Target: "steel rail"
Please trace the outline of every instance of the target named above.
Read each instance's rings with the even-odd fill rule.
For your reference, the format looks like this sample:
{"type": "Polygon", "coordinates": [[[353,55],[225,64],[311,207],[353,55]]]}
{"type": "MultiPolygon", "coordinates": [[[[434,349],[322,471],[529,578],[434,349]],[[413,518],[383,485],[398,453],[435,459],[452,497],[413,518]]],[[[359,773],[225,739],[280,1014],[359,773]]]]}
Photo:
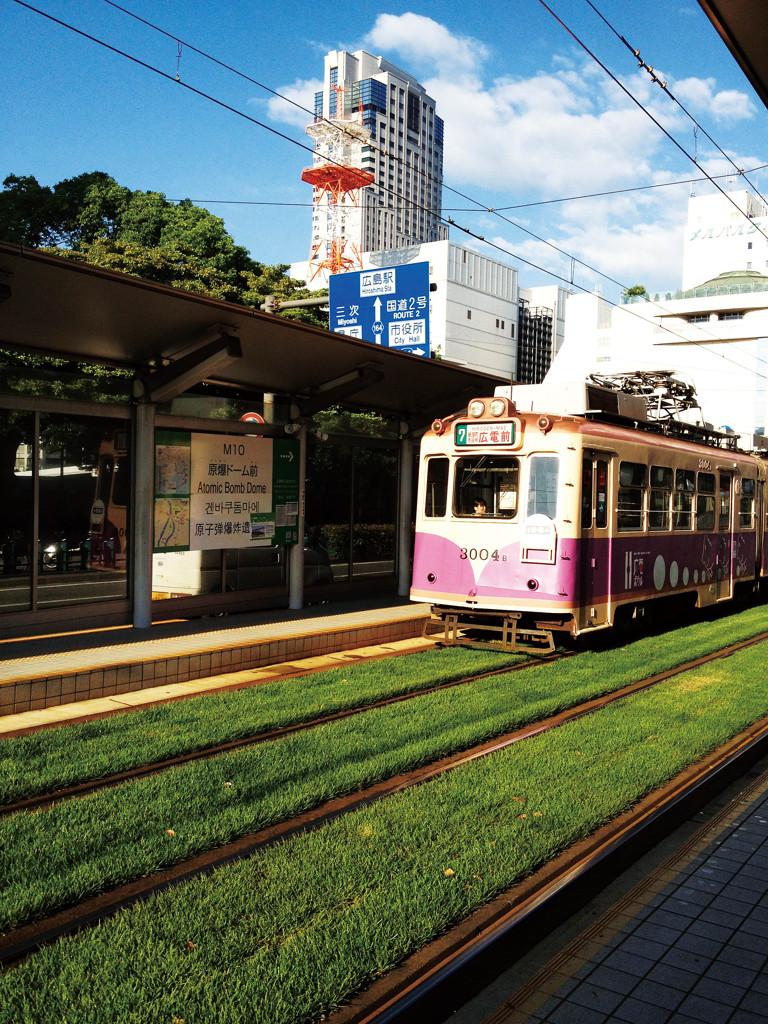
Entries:
{"type": "MultiPolygon", "coordinates": [[[[165,889],[246,857],[293,836],[315,830],[337,818],[402,791],[427,782],[461,766],[578,719],[629,696],[690,670],[768,640],[768,633],[763,633],[604,695],[551,717],[432,763],[383,781],[367,789],[334,799],[312,810],[194,857],[170,868],[130,882],[40,920],[9,931],[0,937],[0,966],[6,966],[24,958],[42,946],[64,936],[91,926],[125,908],[165,889]]],[[[371,996],[376,1011],[365,1008],[363,1016],[339,1017],[339,1024],[362,1024],[387,1008],[384,1003],[398,1006],[397,1014],[404,1013],[414,1000],[422,1001],[421,989],[430,979],[452,974],[459,951],[473,958],[472,947],[478,933],[477,924],[464,922],[451,932],[462,933],[468,926],[474,939],[468,946],[463,941],[459,950],[452,948],[426,971],[422,965],[418,969],[418,985],[412,978],[401,992],[401,985],[383,1001],[377,992],[371,996]]],[[[667,803],[662,790],[636,805],[642,809],[649,799],[653,808],[667,803]]],[[[507,907],[507,897],[502,896],[467,920],[473,922],[498,904],[507,907]]],[[[565,879],[582,874],[577,864],[570,864],[564,874],[565,879]]],[[[563,875],[559,858],[543,871],[549,876],[554,870],[563,875]]],[[[613,831],[623,819],[632,820],[635,811],[623,815],[605,829],[613,831]]],[[[697,772],[697,765],[707,763],[706,759],[683,772],[678,779],[697,772]]],[[[526,890],[533,884],[530,880],[512,891],[526,890]]],[[[381,984],[398,975],[399,969],[388,974],[381,984]]],[[[533,905],[538,906],[537,889],[532,889],[533,905]]],[[[768,718],[760,734],[768,736],[768,718]]],[[[499,920],[494,916],[488,926],[495,928],[499,920]]],[[[416,963],[423,963],[421,952],[414,957],[416,963]]],[[[516,921],[519,913],[515,907],[513,917],[516,921]]],[[[562,886],[562,882],[551,892],[556,893],[562,886]]],[[[584,843],[571,848],[577,851],[584,843]]],[[[378,982],[370,991],[377,990],[378,982]]]]}
{"type": "MultiPolygon", "coordinates": [[[[276,740],[293,734],[416,698],[506,673],[519,671],[540,663],[543,659],[492,670],[455,680],[349,708],[301,722],[186,752],[162,760],[141,765],[107,776],[78,783],[49,792],[37,794],[12,803],[0,804],[0,818],[23,811],[44,810],[56,803],[115,787],[123,783],[162,773],[171,768],[212,758],[220,754],[246,747],[276,740]]],[[[561,654],[546,660],[553,661],[572,655],[561,654]]]]}
{"type": "Polygon", "coordinates": [[[522,883],[499,896],[350,1001],[348,1005],[327,1018],[331,1024],[440,1024],[528,949],[562,922],[561,905],[566,904],[570,912],[606,885],[606,873],[615,873],[611,863],[621,859],[622,865],[637,858],[741,774],[746,767],[768,751],[768,717],[684,771],[664,787],[649,794],[632,809],[570,849],[522,883]]]}

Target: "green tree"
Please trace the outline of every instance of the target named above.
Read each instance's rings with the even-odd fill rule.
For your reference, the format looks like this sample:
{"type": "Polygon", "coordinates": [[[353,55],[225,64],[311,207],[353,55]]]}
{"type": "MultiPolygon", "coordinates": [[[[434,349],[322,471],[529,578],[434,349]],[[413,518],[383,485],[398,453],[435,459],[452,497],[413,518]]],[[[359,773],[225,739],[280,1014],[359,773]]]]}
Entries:
{"type": "MultiPolygon", "coordinates": [[[[9,175],[0,194],[0,238],[33,247],[46,248],[61,256],[105,267],[215,298],[254,307],[261,305],[269,293],[285,300],[310,295],[301,282],[286,277],[287,265],[265,266],[252,258],[245,247],[238,245],[224,227],[224,221],[186,199],[173,204],[160,192],[130,191],[105,173],[96,171],[69,178],[51,187],[41,186],[34,177],[9,175]]],[[[289,317],[327,327],[327,316],[311,308],[284,312],[289,317]]]]}
{"type": "Polygon", "coordinates": [[[53,197],[50,189],[40,186],[35,177],[10,175],[4,182],[4,190],[0,195],[0,238],[17,244],[35,247],[54,243],[54,239],[49,230],[50,212],[53,197]]]}
{"type": "Polygon", "coordinates": [[[639,284],[626,288],[622,294],[624,299],[627,301],[631,301],[636,298],[644,300],[648,300],[649,296],[645,286],[639,284]]]}
{"type": "MultiPolygon", "coordinates": [[[[266,266],[253,259],[226,231],[223,220],[186,200],[173,204],[160,192],[129,191],[104,172],[94,171],[64,180],[51,187],[41,186],[34,176],[8,175],[0,192],[0,238],[22,245],[46,249],[64,258],[79,260],[196,293],[257,308],[272,294],[284,300],[309,296],[302,283],[286,276],[287,265],[266,266]]],[[[109,392],[112,384],[124,389],[120,371],[0,350],[0,390],[6,393],[57,396],[97,401],[109,392]]],[[[28,414],[9,412],[0,419],[0,492],[9,498],[13,486],[15,454],[19,444],[28,439],[28,414]]],[[[287,316],[327,327],[327,318],[313,308],[285,311],[287,316]]],[[[53,437],[50,432],[40,440],[50,449],[75,443],[76,438],[53,437]]]]}

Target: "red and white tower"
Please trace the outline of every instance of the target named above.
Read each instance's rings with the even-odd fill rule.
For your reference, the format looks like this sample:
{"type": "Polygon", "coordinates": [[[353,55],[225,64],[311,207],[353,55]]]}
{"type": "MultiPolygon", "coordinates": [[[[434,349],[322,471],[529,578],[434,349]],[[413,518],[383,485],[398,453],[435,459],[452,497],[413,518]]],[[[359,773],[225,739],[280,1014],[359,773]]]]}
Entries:
{"type": "MultiPolygon", "coordinates": [[[[314,186],[314,208],[327,210],[327,225],[322,238],[313,245],[309,261],[309,280],[314,280],[319,274],[330,275],[363,268],[358,246],[349,240],[345,228],[348,215],[359,208],[361,190],[374,182],[374,174],[361,166],[362,146],[370,141],[371,133],[362,123],[362,115],[356,114],[351,117],[333,117],[310,124],[305,131],[315,140],[314,165],[302,172],[302,180],[314,186]]],[[[343,86],[336,86],[338,110],[343,110],[343,86]]]]}

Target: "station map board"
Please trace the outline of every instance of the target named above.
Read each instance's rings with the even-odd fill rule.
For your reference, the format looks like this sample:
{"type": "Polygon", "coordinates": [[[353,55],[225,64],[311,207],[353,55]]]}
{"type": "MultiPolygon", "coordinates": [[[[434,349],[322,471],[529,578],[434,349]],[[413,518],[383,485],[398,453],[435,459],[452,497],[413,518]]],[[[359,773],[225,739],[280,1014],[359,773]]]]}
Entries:
{"type": "Polygon", "coordinates": [[[367,341],[389,348],[430,358],[429,323],[429,263],[423,262],[329,276],[329,291],[330,330],[367,341]]]}
{"type": "Polygon", "coordinates": [[[154,552],[193,551],[224,548],[298,543],[299,473],[299,443],[294,440],[173,431],[155,431],[154,552]]]}

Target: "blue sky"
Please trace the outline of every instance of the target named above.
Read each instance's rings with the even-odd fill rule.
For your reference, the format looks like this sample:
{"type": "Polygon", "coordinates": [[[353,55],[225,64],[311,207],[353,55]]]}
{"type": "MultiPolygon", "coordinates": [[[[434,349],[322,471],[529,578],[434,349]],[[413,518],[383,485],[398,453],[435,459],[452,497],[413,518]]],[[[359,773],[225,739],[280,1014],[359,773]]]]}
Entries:
{"type": "MultiPolygon", "coordinates": [[[[519,266],[521,284],[551,283],[559,279],[526,265],[525,260],[589,290],[597,285],[614,300],[623,286],[643,283],[652,294],[680,286],[683,231],[691,179],[702,174],[577,43],[539,0],[449,0],[378,5],[349,0],[325,14],[329,5],[295,0],[225,0],[217,5],[190,0],[121,0],[126,9],[172,35],[170,39],[103,0],[31,0],[32,6],[165,73],[165,78],[11,0],[2,0],[4,84],[0,112],[0,181],[9,174],[34,175],[45,186],[86,171],[103,170],[130,189],[162,191],[169,199],[189,198],[221,216],[236,241],[265,263],[288,263],[308,256],[312,196],[300,173],[311,161],[305,115],[242,75],[310,107],[329,49],[364,50],[385,56],[416,76],[434,98],[445,124],[444,213],[493,244],[489,254],[519,266]],[[676,181],[681,185],[566,201],[570,197],[676,181]],[[178,38],[241,73],[231,73],[177,42],[178,38]],[[230,110],[185,88],[211,95],[230,110]]],[[[713,140],[743,170],[766,163],[766,111],[694,0],[593,0],[600,14],[634,47],[713,140]]],[[[550,0],[550,8],[672,136],[709,174],[731,174],[734,168],[656,84],[586,0],[550,0]]],[[[768,168],[751,175],[752,183],[768,187],[768,168]]],[[[454,227],[451,239],[483,248],[454,227]]],[[[713,188],[701,181],[697,195],[713,188]]]]}

